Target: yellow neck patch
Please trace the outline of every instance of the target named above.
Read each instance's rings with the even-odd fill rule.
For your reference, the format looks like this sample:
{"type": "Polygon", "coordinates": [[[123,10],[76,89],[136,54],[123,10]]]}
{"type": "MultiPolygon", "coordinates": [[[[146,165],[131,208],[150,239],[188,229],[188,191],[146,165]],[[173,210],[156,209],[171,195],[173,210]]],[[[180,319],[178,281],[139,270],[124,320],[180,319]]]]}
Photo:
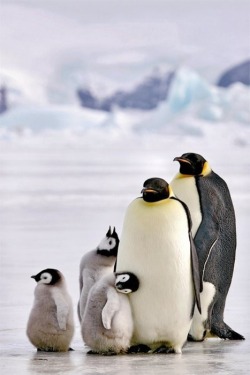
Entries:
{"type": "MultiPolygon", "coordinates": [[[[212,171],[212,170],[208,162],[206,161],[204,164],[202,171],[203,172],[199,175],[201,176],[205,176],[209,175],[212,171]]],[[[175,179],[180,179],[184,178],[193,177],[192,175],[186,174],[177,173],[177,176],[176,174],[175,179]]]]}
{"type": "Polygon", "coordinates": [[[208,162],[206,161],[204,164],[202,171],[202,174],[200,175],[206,176],[211,173],[212,170],[208,162]]]}

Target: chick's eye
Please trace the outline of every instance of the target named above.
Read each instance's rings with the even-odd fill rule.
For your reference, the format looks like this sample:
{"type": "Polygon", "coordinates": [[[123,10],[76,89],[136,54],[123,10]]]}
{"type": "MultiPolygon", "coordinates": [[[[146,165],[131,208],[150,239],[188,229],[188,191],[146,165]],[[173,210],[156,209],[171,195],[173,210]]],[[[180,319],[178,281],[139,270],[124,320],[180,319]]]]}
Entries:
{"type": "Polygon", "coordinates": [[[110,240],[109,243],[109,245],[112,245],[112,240],[110,240]]]}

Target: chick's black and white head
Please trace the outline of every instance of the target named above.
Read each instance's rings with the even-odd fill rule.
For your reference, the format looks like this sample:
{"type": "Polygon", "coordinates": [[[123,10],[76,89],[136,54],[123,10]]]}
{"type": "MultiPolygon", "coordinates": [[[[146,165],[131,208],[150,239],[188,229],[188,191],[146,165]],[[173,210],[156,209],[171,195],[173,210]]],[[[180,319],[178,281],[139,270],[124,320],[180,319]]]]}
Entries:
{"type": "Polygon", "coordinates": [[[106,234],[102,241],[100,243],[97,248],[97,253],[106,256],[117,256],[118,249],[119,243],[119,238],[114,226],[114,228],[112,232],[111,227],[109,227],[109,229],[106,234]]]}
{"type": "Polygon", "coordinates": [[[195,153],[184,153],[182,156],[174,158],[174,161],[178,161],[180,164],[180,173],[183,174],[196,176],[202,174],[203,168],[206,161],[203,156],[200,155],[195,153]]]}
{"type": "Polygon", "coordinates": [[[137,276],[132,273],[128,272],[124,273],[115,273],[116,278],[115,285],[116,289],[120,292],[126,294],[128,294],[137,291],[139,287],[139,281],[137,277],[137,276]]]}
{"type": "Polygon", "coordinates": [[[170,194],[169,185],[164,179],[155,177],[153,178],[147,179],[144,183],[142,191],[141,190],[143,200],[150,203],[156,202],[168,198],[170,194]]]}
{"type": "Polygon", "coordinates": [[[44,270],[43,270],[36,275],[31,276],[32,279],[33,277],[38,284],[54,285],[59,282],[62,278],[62,276],[61,272],[55,269],[51,269],[49,268],[44,270]]]}

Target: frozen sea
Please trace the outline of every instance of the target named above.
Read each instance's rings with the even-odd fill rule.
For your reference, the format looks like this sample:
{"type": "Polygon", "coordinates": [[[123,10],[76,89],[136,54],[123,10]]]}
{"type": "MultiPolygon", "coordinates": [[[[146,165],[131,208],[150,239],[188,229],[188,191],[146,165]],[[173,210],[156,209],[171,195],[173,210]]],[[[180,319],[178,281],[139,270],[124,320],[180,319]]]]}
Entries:
{"type": "Polygon", "coordinates": [[[242,128],[239,141],[239,129],[210,124],[203,136],[156,134],[137,134],[108,132],[76,134],[57,132],[46,134],[16,133],[3,135],[0,140],[0,197],[1,272],[0,276],[1,314],[0,322],[1,338],[1,374],[133,374],[238,374],[248,374],[250,366],[250,350],[249,265],[250,261],[248,236],[250,212],[250,176],[249,145],[244,141],[249,136],[247,128],[242,128]],[[173,162],[173,158],[189,151],[201,153],[210,163],[213,169],[225,179],[230,189],[236,212],[238,243],[234,275],[225,310],[225,321],[237,331],[245,336],[246,340],[241,342],[233,342],[216,339],[208,339],[201,343],[187,343],[181,355],[127,355],[107,357],[86,355],[87,349],[82,341],[76,311],[78,296],[78,267],[81,256],[87,251],[95,248],[106,232],[109,225],[114,226],[121,233],[123,218],[127,206],[135,197],[139,196],[144,180],[154,176],[164,177],[169,182],[178,170],[178,164],[173,162]],[[47,267],[57,268],[63,272],[74,302],[76,330],[72,345],[75,351],[67,353],[37,353],[28,340],[25,333],[26,324],[33,300],[34,281],[29,277],[47,267]]]}

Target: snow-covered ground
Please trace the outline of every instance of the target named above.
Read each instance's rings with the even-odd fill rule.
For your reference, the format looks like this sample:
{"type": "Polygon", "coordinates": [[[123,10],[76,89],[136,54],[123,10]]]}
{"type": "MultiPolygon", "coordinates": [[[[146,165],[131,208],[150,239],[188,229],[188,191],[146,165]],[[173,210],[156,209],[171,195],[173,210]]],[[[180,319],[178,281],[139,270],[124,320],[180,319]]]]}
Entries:
{"type": "Polygon", "coordinates": [[[11,87],[10,102],[12,109],[0,116],[0,236],[1,257],[0,290],[1,373],[37,374],[42,373],[94,374],[98,373],[121,374],[206,374],[246,374],[249,368],[250,347],[249,266],[250,262],[248,232],[250,213],[250,124],[249,87],[237,84],[227,89],[218,88],[214,84],[220,73],[229,67],[248,58],[250,54],[247,36],[249,32],[249,4],[244,1],[167,1],[151,0],[131,2],[126,0],[84,1],[2,0],[0,41],[2,70],[0,83],[11,87]],[[203,343],[188,343],[181,356],[174,355],[99,357],[88,356],[80,336],[79,324],[75,313],[76,331],[73,341],[74,352],[63,354],[37,354],[26,337],[25,328],[33,300],[34,281],[29,277],[47,267],[59,268],[64,274],[76,308],[78,297],[78,268],[81,255],[95,247],[111,225],[121,234],[123,218],[127,205],[139,195],[144,181],[149,177],[158,176],[170,181],[179,168],[173,159],[185,152],[201,153],[210,163],[212,168],[225,179],[231,192],[236,211],[238,243],[234,276],[225,311],[225,321],[246,338],[245,342],[226,342],[210,338],[203,343]],[[93,89],[101,95],[112,92],[120,87],[129,88],[155,68],[164,70],[168,67],[178,69],[169,98],[152,111],[136,111],[115,109],[110,113],[81,109],[73,92],[79,84],[88,82],[93,89]]]}

